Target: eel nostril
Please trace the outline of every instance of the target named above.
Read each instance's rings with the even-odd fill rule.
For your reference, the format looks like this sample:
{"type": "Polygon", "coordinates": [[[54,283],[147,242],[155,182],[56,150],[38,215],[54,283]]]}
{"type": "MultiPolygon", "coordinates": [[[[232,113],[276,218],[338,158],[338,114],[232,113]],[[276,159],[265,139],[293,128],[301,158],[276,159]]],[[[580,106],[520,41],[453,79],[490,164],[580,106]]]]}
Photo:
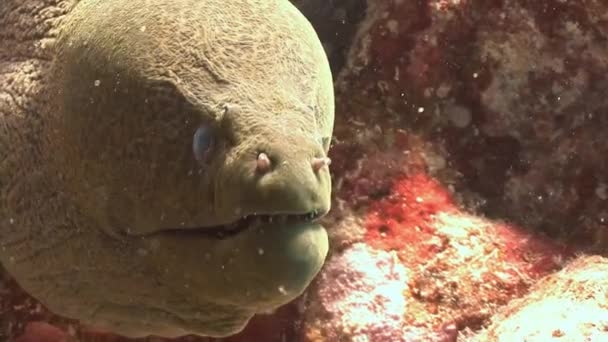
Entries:
{"type": "Polygon", "coordinates": [[[312,165],[314,171],[317,172],[321,169],[326,166],[329,166],[331,163],[331,159],[327,157],[324,157],[320,158],[316,157],[317,158],[313,158],[312,165]]]}
{"type": "Polygon", "coordinates": [[[262,152],[258,155],[256,168],[258,172],[263,173],[270,171],[271,167],[271,162],[267,154],[262,152]]]}

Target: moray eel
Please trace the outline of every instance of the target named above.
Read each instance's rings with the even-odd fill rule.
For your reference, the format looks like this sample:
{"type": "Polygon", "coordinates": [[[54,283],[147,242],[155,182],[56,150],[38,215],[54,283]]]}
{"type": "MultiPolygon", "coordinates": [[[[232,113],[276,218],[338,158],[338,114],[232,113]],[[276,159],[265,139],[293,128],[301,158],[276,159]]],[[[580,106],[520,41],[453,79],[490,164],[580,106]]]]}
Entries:
{"type": "Polygon", "coordinates": [[[57,314],[79,320],[84,324],[130,337],[198,335],[219,337],[239,333],[253,315],[282,306],[302,294],[321,268],[328,250],[328,236],[318,220],[330,210],[331,184],[327,154],[334,122],[334,99],[331,72],[321,44],[312,26],[288,0],[81,0],[63,20],[53,48],[55,56],[45,82],[40,115],[33,116],[27,130],[8,133],[24,144],[1,163],[2,189],[0,236],[0,260],[23,288],[57,314]]]}

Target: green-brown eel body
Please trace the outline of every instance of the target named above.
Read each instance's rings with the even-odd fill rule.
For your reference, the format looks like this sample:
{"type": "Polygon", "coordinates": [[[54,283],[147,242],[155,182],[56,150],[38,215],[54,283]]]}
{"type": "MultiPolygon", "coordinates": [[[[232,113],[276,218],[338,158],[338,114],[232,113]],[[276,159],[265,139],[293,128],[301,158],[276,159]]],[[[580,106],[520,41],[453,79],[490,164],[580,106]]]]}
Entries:
{"type": "Polygon", "coordinates": [[[42,111],[25,119],[5,116],[0,144],[12,147],[0,161],[0,262],[24,289],[57,314],[80,320],[85,324],[131,337],[154,335],[170,337],[183,335],[226,336],[240,331],[254,314],[279,307],[301,294],[321,268],[328,249],[327,233],[317,220],[330,210],[331,186],[327,155],[334,122],[334,102],[331,72],[322,47],[311,25],[288,0],[81,0],[63,19],[53,48],[53,59],[40,100],[42,111]]]}

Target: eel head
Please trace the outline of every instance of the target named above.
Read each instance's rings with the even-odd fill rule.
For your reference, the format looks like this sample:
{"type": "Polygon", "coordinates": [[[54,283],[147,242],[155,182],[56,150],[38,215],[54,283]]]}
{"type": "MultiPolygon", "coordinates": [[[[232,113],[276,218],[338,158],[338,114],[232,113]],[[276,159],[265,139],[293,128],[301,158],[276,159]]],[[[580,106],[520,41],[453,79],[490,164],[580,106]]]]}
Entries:
{"type": "MultiPolygon", "coordinates": [[[[221,337],[239,331],[253,314],[277,308],[301,294],[320,270],[328,250],[328,236],[318,221],[330,210],[331,182],[327,155],[334,117],[332,80],[325,54],[312,27],[287,0],[237,1],[92,0],[79,2],[63,24],[50,77],[49,111],[45,127],[45,165],[56,187],[81,216],[80,239],[65,246],[65,253],[84,269],[87,265],[96,271],[71,276],[69,295],[32,290],[37,297],[54,311],[127,336],[161,335],[174,336],[190,333],[221,337]]],[[[55,288],[68,287],[68,282],[55,281],[55,288]]],[[[54,271],[63,268],[60,257],[54,271]]]]}

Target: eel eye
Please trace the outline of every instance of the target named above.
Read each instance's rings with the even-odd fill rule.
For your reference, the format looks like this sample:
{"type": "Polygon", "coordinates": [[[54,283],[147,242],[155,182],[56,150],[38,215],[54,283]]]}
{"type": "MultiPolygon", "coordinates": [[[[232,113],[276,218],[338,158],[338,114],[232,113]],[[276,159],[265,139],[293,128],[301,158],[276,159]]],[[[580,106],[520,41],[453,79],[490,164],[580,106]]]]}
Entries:
{"type": "Polygon", "coordinates": [[[194,156],[197,161],[201,163],[206,163],[210,157],[212,149],[214,145],[214,135],[210,126],[200,125],[194,134],[193,139],[192,147],[194,156]]]}

